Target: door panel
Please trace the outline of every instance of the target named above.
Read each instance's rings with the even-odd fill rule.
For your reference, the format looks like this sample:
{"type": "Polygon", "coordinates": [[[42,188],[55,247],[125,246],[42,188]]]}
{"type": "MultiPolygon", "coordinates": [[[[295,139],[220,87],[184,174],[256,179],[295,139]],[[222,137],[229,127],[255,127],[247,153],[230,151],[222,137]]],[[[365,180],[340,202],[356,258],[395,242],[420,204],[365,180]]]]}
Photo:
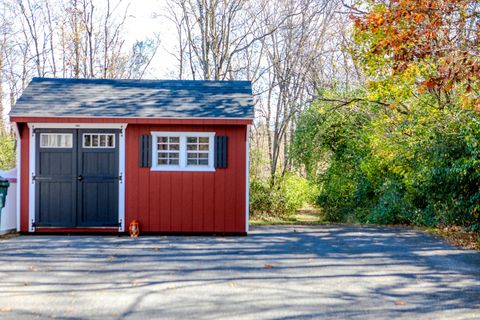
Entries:
{"type": "Polygon", "coordinates": [[[37,130],[36,131],[36,176],[35,174],[36,202],[35,208],[36,214],[36,225],[43,227],[75,227],[76,221],[76,130],[37,130]],[[44,147],[40,142],[40,137],[44,133],[54,137],[57,133],[59,136],[67,134],[71,135],[72,143],[66,146],[59,140],[58,146],[53,143],[44,147]]]}
{"type": "Polygon", "coordinates": [[[79,141],[78,173],[80,178],[78,188],[78,225],[83,227],[96,226],[118,226],[118,189],[119,175],[118,146],[116,143],[118,140],[118,130],[93,130],[79,130],[78,137],[79,141]],[[110,139],[110,143],[106,142],[110,139]]]}

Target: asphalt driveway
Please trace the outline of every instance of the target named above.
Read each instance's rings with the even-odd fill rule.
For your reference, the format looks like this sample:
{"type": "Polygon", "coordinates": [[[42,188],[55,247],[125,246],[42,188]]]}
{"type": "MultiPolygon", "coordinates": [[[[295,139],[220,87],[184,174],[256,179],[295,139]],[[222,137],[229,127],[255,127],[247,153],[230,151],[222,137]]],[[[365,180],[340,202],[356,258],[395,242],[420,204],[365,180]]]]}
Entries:
{"type": "Polygon", "coordinates": [[[256,227],[248,237],[142,237],[136,240],[125,237],[78,236],[23,236],[0,241],[0,319],[58,318],[81,319],[292,319],[307,318],[340,319],[480,319],[480,253],[455,248],[432,236],[408,229],[393,228],[327,226],[302,227],[256,227]]]}

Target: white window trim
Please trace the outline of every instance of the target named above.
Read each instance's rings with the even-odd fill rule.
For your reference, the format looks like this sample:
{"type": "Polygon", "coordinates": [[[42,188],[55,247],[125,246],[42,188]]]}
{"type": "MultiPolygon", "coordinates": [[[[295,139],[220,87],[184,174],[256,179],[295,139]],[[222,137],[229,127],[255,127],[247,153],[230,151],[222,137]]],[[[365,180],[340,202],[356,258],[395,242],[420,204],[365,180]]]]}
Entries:
{"type": "Polygon", "coordinates": [[[215,171],[214,164],[214,142],[215,132],[168,132],[154,131],[151,132],[152,138],[152,164],[151,171],[191,171],[208,172],[215,171]],[[208,166],[192,165],[187,165],[186,137],[209,137],[209,151],[208,160],[209,164],[208,166]],[[158,153],[157,138],[160,137],[180,137],[179,165],[158,165],[157,162],[158,153]]]}

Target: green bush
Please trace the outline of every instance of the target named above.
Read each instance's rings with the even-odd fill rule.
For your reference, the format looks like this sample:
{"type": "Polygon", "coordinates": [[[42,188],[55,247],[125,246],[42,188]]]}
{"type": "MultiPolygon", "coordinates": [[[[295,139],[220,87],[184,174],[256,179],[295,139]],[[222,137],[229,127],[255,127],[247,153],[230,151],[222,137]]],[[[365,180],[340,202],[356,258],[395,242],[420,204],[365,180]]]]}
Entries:
{"type": "Polygon", "coordinates": [[[298,209],[308,203],[310,204],[314,203],[315,198],[318,193],[318,189],[316,185],[311,183],[306,179],[290,173],[286,173],[283,177],[277,177],[273,186],[268,182],[257,178],[253,178],[250,183],[250,212],[253,218],[272,217],[287,219],[298,209]]]}
{"type": "Polygon", "coordinates": [[[480,113],[466,109],[460,110],[454,106],[442,109],[421,105],[404,114],[391,111],[376,112],[368,119],[369,108],[337,108],[332,111],[325,104],[313,104],[305,114],[300,117],[293,148],[297,164],[315,168],[324,167],[309,178],[318,184],[319,194],[316,202],[324,208],[326,219],[337,222],[355,222],[381,224],[410,224],[426,226],[463,226],[475,230],[480,229],[480,165],[480,113]],[[310,148],[305,140],[319,142],[310,148]],[[319,123],[312,127],[312,118],[319,123]]]}
{"type": "Polygon", "coordinates": [[[15,167],[15,163],[16,158],[15,151],[15,141],[14,137],[8,134],[0,133],[0,169],[5,170],[9,170],[15,167]]]}

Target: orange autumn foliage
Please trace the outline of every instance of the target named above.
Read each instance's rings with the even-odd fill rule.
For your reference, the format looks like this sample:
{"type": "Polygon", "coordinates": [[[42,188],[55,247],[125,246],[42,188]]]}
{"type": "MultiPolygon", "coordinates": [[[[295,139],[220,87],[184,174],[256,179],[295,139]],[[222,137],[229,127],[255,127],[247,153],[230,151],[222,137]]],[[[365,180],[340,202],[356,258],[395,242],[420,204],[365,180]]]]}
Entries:
{"type": "Polygon", "coordinates": [[[389,1],[371,0],[368,13],[352,16],[357,32],[364,32],[369,34],[369,54],[387,56],[391,64],[393,73],[400,73],[407,69],[410,65],[421,62],[428,64],[433,69],[419,85],[419,91],[424,92],[428,90],[442,90],[447,92],[453,89],[456,84],[461,84],[471,93],[473,87],[478,88],[478,74],[480,70],[480,24],[478,20],[480,16],[480,0],[393,0],[389,1]]]}

